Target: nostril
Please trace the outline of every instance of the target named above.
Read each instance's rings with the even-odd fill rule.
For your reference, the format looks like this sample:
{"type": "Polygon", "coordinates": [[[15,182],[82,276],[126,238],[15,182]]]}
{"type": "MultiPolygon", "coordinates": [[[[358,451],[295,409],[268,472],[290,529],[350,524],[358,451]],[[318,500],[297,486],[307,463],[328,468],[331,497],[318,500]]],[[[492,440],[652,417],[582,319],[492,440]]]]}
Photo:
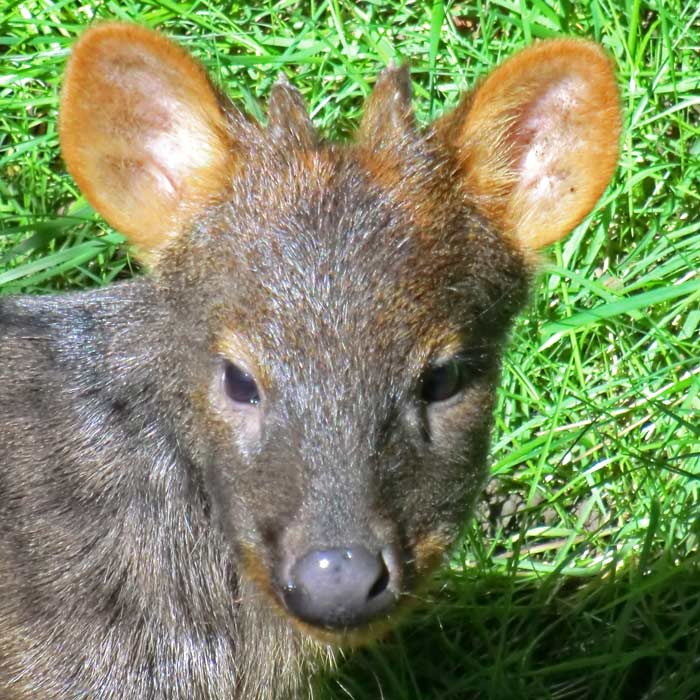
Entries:
{"type": "Polygon", "coordinates": [[[379,559],[380,562],[381,570],[377,579],[368,592],[368,599],[374,598],[384,592],[389,585],[390,575],[383,557],[381,555],[379,559]]]}

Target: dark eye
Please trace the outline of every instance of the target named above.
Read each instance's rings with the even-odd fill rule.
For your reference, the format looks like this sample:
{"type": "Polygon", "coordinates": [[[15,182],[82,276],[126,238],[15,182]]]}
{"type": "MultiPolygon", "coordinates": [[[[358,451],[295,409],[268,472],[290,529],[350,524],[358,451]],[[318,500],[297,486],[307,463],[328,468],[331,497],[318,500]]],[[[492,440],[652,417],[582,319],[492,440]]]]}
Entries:
{"type": "Polygon", "coordinates": [[[465,385],[466,372],[463,361],[455,359],[429,369],[423,374],[420,387],[421,400],[431,403],[444,401],[456,395],[465,385]]]}
{"type": "Polygon", "coordinates": [[[257,385],[252,376],[237,366],[230,362],[226,361],[224,369],[224,385],[227,396],[235,403],[257,405],[260,401],[260,396],[257,385]]]}

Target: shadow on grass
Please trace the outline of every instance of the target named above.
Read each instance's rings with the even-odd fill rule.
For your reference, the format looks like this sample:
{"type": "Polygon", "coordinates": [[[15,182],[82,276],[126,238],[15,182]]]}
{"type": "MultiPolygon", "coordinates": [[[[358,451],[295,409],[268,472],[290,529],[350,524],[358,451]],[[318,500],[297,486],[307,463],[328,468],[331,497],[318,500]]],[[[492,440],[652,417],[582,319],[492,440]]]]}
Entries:
{"type": "Polygon", "coordinates": [[[325,681],[319,697],[326,699],[446,700],[455,699],[529,700],[562,699],[639,700],[689,700],[700,697],[700,555],[679,564],[663,561],[644,573],[630,568],[587,580],[548,575],[540,579],[501,575],[472,575],[452,572],[442,576],[443,589],[430,609],[416,614],[387,640],[350,656],[335,676],[325,681]]]}

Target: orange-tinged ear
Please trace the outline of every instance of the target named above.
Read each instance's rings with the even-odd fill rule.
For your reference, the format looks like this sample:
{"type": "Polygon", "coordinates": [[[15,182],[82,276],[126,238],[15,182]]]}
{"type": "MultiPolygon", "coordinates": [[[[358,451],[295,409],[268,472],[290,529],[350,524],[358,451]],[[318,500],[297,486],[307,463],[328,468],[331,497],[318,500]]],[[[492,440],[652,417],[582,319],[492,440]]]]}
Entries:
{"type": "Polygon", "coordinates": [[[479,88],[436,125],[437,132],[456,153],[465,192],[477,209],[526,249],[536,249],[562,238],[592,209],[611,179],[618,157],[621,121],[618,90],[611,61],[598,45],[584,40],[563,39],[542,42],[515,55],[491,73],[479,88]]]}
{"type": "Polygon", "coordinates": [[[91,204],[113,226],[127,236],[146,260],[153,262],[162,248],[210,201],[223,190],[235,167],[225,116],[217,95],[202,68],[181,48],[157,33],[135,25],[107,23],[87,31],[76,44],[69,62],[62,91],[60,115],[60,138],[64,158],[70,172],[91,204]]]}

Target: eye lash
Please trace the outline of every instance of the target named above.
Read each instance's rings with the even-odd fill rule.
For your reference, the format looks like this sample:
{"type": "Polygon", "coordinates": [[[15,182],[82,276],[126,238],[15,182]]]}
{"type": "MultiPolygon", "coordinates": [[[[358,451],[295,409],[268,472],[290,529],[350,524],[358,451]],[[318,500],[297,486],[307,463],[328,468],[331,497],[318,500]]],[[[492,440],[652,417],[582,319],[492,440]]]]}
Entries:
{"type": "Polygon", "coordinates": [[[492,349],[484,346],[474,347],[468,349],[464,349],[457,354],[454,359],[468,367],[473,376],[480,376],[490,369],[493,364],[495,358],[495,354],[492,349]]]}

